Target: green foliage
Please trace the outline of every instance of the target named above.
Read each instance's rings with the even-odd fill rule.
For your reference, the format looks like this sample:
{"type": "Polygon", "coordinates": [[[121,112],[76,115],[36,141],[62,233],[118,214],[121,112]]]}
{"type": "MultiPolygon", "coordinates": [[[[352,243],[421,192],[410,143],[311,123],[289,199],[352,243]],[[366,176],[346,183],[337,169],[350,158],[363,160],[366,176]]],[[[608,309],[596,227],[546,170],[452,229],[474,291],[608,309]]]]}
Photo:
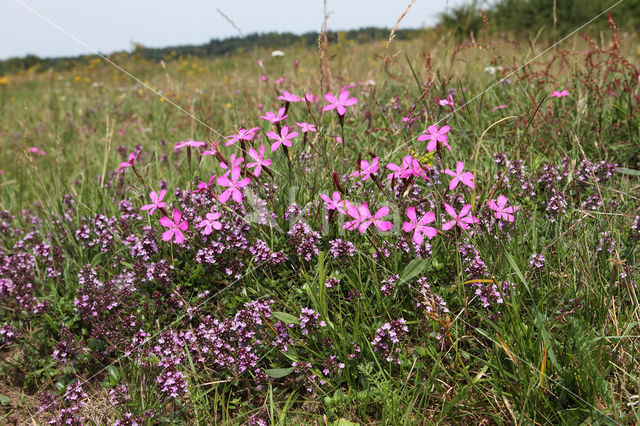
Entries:
{"type": "MultiPolygon", "coordinates": [[[[441,15],[439,23],[442,27],[452,30],[460,36],[468,37],[471,32],[477,37],[483,27],[481,11],[484,10],[490,23],[489,31],[494,34],[512,34],[533,37],[541,30],[543,39],[559,39],[588,23],[610,7],[617,3],[609,12],[619,27],[632,31],[640,26],[640,3],[631,1],[603,0],[498,0],[491,2],[481,2],[474,0],[453,7],[441,15]]],[[[586,32],[597,34],[601,30],[608,28],[607,13],[585,28],[586,32]]]]}

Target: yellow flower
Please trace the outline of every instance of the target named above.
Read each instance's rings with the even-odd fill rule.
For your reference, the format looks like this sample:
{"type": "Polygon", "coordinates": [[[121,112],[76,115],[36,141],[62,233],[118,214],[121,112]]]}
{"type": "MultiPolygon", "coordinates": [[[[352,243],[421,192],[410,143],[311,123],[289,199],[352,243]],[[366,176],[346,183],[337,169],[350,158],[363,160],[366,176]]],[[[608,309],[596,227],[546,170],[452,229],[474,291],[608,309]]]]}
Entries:
{"type": "Polygon", "coordinates": [[[0,77],[0,85],[9,85],[9,80],[7,76],[4,76],[0,77]]]}
{"type": "MultiPolygon", "coordinates": [[[[421,164],[431,167],[433,164],[433,158],[435,154],[435,150],[431,152],[427,152],[420,157],[419,160],[421,164]]],[[[409,149],[411,154],[414,158],[418,158],[414,149],[410,147],[409,149]]]]}

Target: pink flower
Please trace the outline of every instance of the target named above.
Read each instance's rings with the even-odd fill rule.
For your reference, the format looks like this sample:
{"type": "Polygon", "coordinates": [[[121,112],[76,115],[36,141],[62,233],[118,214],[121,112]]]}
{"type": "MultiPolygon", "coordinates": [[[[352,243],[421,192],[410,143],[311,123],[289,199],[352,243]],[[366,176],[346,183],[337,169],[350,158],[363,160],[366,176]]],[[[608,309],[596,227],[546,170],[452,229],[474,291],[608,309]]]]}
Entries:
{"type": "Polygon", "coordinates": [[[442,230],[446,231],[449,230],[455,226],[459,226],[461,229],[466,230],[470,227],[468,226],[479,222],[477,218],[471,215],[471,204],[464,205],[458,214],[456,213],[454,208],[450,205],[445,203],[445,209],[448,214],[453,218],[453,220],[446,222],[442,225],[442,230]]]}
{"type": "MultiPolygon", "coordinates": [[[[362,221],[367,218],[361,214],[361,209],[357,206],[353,204],[349,204],[347,208],[347,213],[353,220],[345,222],[343,226],[344,229],[352,231],[357,230],[360,225],[361,225],[362,221]]],[[[366,212],[369,212],[367,203],[366,202],[359,207],[366,206],[366,212]]],[[[364,209],[362,211],[364,214],[364,209]]]]}
{"type": "Polygon", "coordinates": [[[209,146],[210,149],[209,150],[205,150],[201,155],[203,156],[214,155],[217,153],[220,141],[218,140],[215,141],[210,143],[209,146]]]}
{"type": "Polygon", "coordinates": [[[202,220],[196,227],[203,228],[205,229],[201,232],[205,235],[209,235],[215,230],[222,230],[222,223],[216,220],[223,215],[219,212],[210,212],[206,214],[206,219],[202,220]]]}
{"type": "Polygon", "coordinates": [[[192,191],[192,193],[198,193],[205,192],[209,190],[209,188],[216,178],[216,174],[212,174],[212,175],[209,180],[208,183],[204,182],[200,182],[197,187],[197,189],[192,191]]]}
{"type": "Polygon", "coordinates": [[[561,98],[567,96],[569,96],[569,92],[567,90],[563,90],[561,91],[553,91],[550,97],[554,97],[561,98]]]}
{"type": "Polygon", "coordinates": [[[438,97],[436,97],[436,99],[437,103],[441,106],[448,106],[454,109],[454,102],[453,97],[454,96],[450,95],[445,99],[441,99],[438,97]]]}
{"type": "Polygon", "coordinates": [[[262,69],[263,65],[263,61],[260,59],[259,58],[257,62],[260,68],[261,67],[262,69]]]}
{"type": "Polygon", "coordinates": [[[342,214],[346,214],[346,212],[351,204],[347,199],[341,200],[341,196],[338,191],[334,191],[331,198],[324,194],[320,194],[320,197],[324,200],[328,210],[335,210],[342,214]]]}
{"type": "Polygon", "coordinates": [[[251,168],[255,168],[252,175],[257,176],[261,175],[262,167],[269,167],[273,162],[269,159],[264,159],[265,150],[265,146],[261,145],[257,152],[254,148],[249,148],[249,156],[256,161],[247,164],[247,167],[251,168]]]}
{"type": "Polygon", "coordinates": [[[498,219],[505,220],[509,222],[513,222],[514,218],[513,214],[519,210],[519,206],[512,206],[506,207],[507,201],[508,201],[507,197],[502,194],[498,196],[497,200],[491,200],[487,203],[491,209],[495,211],[495,217],[498,219]]]}
{"type": "Polygon", "coordinates": [[[278,96],[278,99],[287,102],[299,102],[300,98],[296,95],[289,92],[285,90],[282,95],[278,96]]]}
{"type": "MultiPolygon", "coordinates": [[[[369,210],[368,204],[364,203],[357,207],[353,206],[353,205],[349,207],[349,213],[358,223],[357,228],[359,233],[363,234],[371,225],[375,225],[380,231],[384,232],[392,229],[393,225],[391,222],[382,220],[380,219],[390,213],[389,207],[385,206],[382,207],[372,216],[369,210]]],[[[355,228],[355,224],[351,224],[353,225],[347,229],[354,230],[355,228]]],[[[345,224],[346,229],[347,224],[345,224]]]]}
{"type": "Polygon", "coordinates": [[[224,161],[220,162],[220,167],[224,169],[229,170],[223,176],[227,176],[230,170],[236,167],[238,167],[243,163],[244,159],[243,157],[237,157],[236,154],[231,154],[229,161],[230,164],[228,166],[224,161]]]}
{"type": "Polygon", "coordinates": [[[497,110],[507,108],[507,105],[500,105],[496,106],[492,108],[492,112],[495,112],[497,110]]]}
{"type": "Polygon", "coordinates": [[[162,234],[163,241],[170,241],[173,239],[176,244],[183,244],[185,240],[185,237],[182,231],[186,231],[188,227],[187,221],[182,221],[182,213],[177,209],[173,209],[173,220],[165,216],[159,219],[161,225],[169,229],[162,234]]]}
{"type": "Polygon", "coordinates": [[[412,157],[411,162],[411,166],[410,170],[413,175],[417,177],[421,177],[428,180],[429,178],[427,174],[427,170],[430,170],[429,166],[424,165],[424,166],[420,163],[418,159],[412,157]],[[426,169],[426,171],[424,167],[428,168],[426,169]]]}
{"type": "Polygon", "coordinates": [[[231,197],[235,202],[240,203],[242,202],[243,195],[240,189],[248,185],[251,181],[249,177],[239,180],[241,173],[241,169],[238,167],[234,167],[230,172],[231,180],[226,176],[218,177],[217,184],[224,187],[229,187],[219,197],[220,203],[225,203],[231,197]]]}
{"type": "Polygon", "coordinates": [[[275,82],[275,84],[282,84],[284,81],[284,77],[282,77],[278,79],[275,82]]]}
{"type": "Polygon", "coordinates": [[[418,136],[417,141],[423,141],[428,140],[429,142],[426,149],[430,152],[436,150],[438,141],[440,142],[451,151],[451,147],[447,144],[447,134],[450,130],[450,126],[446,125],[439,129],[437,125],[432,125],[427,128],[427,133],[418,136]]]}
{"type": "Polygon", "coordinates": [[[133,153],[133,152],[129,154],[128,161],[126,162],[122,162],[117,170],[120,171],[124,170],[125,168],[132,167],[137,159],[141,151],[137,149],[137,152],[133,153]]]}
{"type": "Polygon", "coordinates": [[[448,175],[453,177],[449,185],[449,190],[455,189],[460,182],[467,186],[471,188],[475,188],[474,181],[474,176],[472,172],[463,172],[464,168],[464,162],[458,161],[456,166],[456,170],[455,172],[449,169],[444,170],[444,173],[448,175]]]}
{"type": "Polygon", "coordinates": [[[406,214],[410,221],[403,223],[403,230],[406,232],[414,231],[413,238],[414,243],[421,246],[424,240],[423,234],[425,235],[430,239],[434,238],[437,234],[437,230],[435,228],[427,226],[426,225],[435,221],[435,214],[432,212],[428,212],[418,221],[415,208],[411,206],[407,208],[406,214]]]}
{"type": "Polygon", "coordinates": [[[361,172],[354,172],[353,175],[354,177],[360,176],[364,182],[370,178],[372,174],[374,174],[378,171],[379,165],[379,158],[375,157],[370,164],[367,160],[362,160],[360,164],[361,168],[361,172]]]}
{"type": "Polygon", "coordinates": [[[46,152],[36,147],[32,147],[28,148],[28,150],[29,152],[44,156],[46,155],[46,152]]]}
{"type": "Polygon", "coordinates": [[[189,141],[184,141],[176,143],[174,147],[174,151],[177,151],[185,147],[191,147],[195,148],[203,146],[207,145],[205,144],[207,143],[198,141],[188,140],[189,141]]]}
{"type": "Polygon", "coordinates": [[[403,179],[407,178],[412,175],[412,163],[413,157],[410,155],[404,157],[401,167],[393,163],[386,164],[386,168],[393,172],[387,175],[387,179],[403,179]]]}
{"type": "Polygon", "coordinates": [[[355,105],[358,101],[358,99],[354,97],[350,97],[349,91],[343,90],[337,98],[332,94],[328,93],[324,95],[325,100],[330,103],[329,105],[325,105],[321,111],[326,111],[334,109],[337,109],[338,115],[343,116],[346,112],[346,106],[350,106],[355,105]]]}
{"type": "Polygon", "coordinates": [[[140,210],[149,210],[149,215],[152,216],[156,209],[166,207],[166,203],[162,201],[165,196],[167,191],[163,189],[161,190],[159,196],[155,191],[151,191],[150,196],[152,202],[151,204],[143,205],[140,210]]]}
{"type": "Polygon", "coordinates": [[[309,103],[314,103],[318,102],[319,97],[315,95],[310,93],[306,93],[304,97],[304,100],[309,103]]]}
{"type": "Polygon", "coordinates": [[[227,136],[227,140],[224,146],[229,146],[234,144],[240,140],[245,140],[249,141],[253,139],[256,133],[259,129],[259,127],[254,127],[250,129],[245,129],[243,128],[239,129],[237,133],[229,136],[227,136]]]}
{"type": "Polygon", "coordinates": [[[272,131],[267,133],[266,132],[266,136],[276,141],[271,145],[271,151],[274,152],[281,144],[286,146],[291,147],[291,139],[292,139],[300,134],[294,131],[290,133],[291,128],[287,126],[283,126],[280,135],[272,131]]]}
{"type": "Polygon", "coordinates": [[[311,124],[304,122],[296,122],[296,125],[298,125],[303,133],[312,132],[317,132],[315,124],[311,124]]]}
{"type": "Polygon", "coordinates": [[[283,106],[282,109],[281,107],[276,115],[275,113],[270,111],[266,112],[264,116],[260,116],[259,118],[270,122],[273,124],[287,118],[289,114],[285,114],[285,109],[283,106]]]}

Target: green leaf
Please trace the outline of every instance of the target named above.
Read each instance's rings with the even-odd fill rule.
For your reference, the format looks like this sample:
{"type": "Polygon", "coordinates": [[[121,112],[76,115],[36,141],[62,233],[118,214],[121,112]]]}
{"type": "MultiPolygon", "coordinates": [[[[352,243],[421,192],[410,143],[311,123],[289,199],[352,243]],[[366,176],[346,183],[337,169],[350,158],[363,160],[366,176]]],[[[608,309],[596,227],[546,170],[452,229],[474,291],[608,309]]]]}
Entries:
{"type": "Polygon", "coordinates": [[[622,167],[617,167],[616,170],[617,172],[628,175],[633,176],[640,176],[640,170],[631,169],[622,167]]]}
{"type": "Polygon", "coordinates": [[[7,404],[11,402],[11,400],[8,396],[1,394],[0,395],[0,404],[7,404]]]}
{"type": "Polygon", "coordinates": [[[275,311],[277,312],[272,312],[272,315],[277,319],[287,324],[299,324],[299,322],[298,318],[290,314],[283,312],[275,311]]]}
{"type": "Polygon", "coordinates": [[[335,423],[332,424],[335,426],[358,426],[361,424],[359,423],[355,423],[343,418],[339,418],[335,423]]]}
{"type": "Polygon", "coordinates": [[[276,378],[280,378],[284,377],[288,375],[295,370],[295,367],[290,367],[288,368],[284,368],[266,369],[265,372],[269,377],[276,378]]]}
{"type": "Polygon", "coordinates": [[[405,268],[402,273],[400,279],[401,281],[408,282],[423,272],[426,268],[427,264],[427,260],[420,258],[416,258],[409,263],[405,268]]]}
{"type": "Polygon", "coordinates": [[[507,252],[505,252],[505,254],[511,266],[515,272],[516,274],[522,282],[529,293],[530,293],[530,289],[528,284],[525,278],[520,269],[516,263],[513,257],[507,252]]]}
{"type": "Polygon", "coordinates": [[[110,378],[113,383],[117,383],[118,382],[120,378],[120,374],[117,368],[113,366],[107,366],[106,370],[110,378]]]}

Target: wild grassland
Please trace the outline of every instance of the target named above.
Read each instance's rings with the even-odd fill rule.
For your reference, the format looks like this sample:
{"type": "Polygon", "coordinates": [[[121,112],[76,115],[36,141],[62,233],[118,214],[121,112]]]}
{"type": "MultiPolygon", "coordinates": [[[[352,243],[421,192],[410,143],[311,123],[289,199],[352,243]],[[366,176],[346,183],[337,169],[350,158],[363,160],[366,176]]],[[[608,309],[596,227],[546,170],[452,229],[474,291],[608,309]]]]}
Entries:
{"type": "Polygon", "coordinates": [[[577,37],[544,53],[546,45],[484,38],[461,44],[432,32],[412,41],[363,45],[337,43],[320,52],[291,49],[281,58],[262,51],[209,60],[177,59],[158,64],[140,59],[109,58],[138,80],[97,59],[66,73],[34,72],[8,76],[0,88],[1,187],[0,288],[1,422],[170,423],[199,424],[322,424],[635,423],[639,422],[637,244],[639,238],[639,78],[635,35],[620,36],[613,30],[594,42],[577,37]],[[324,94],[344,91],[359,100],[340,117],[335,110],[323,111],[324,94]],[[219,201],[229,186],[222,176],[235,167],[231,182],[252,181],[239,190],[243,201],[219,201]],[[271,164],[256,177],[249,151],[263,146],[271,164]],[[288,148],[269,149],[283,125],[298,133],[288,148]],[[451,128],[430,153],[424,136],[433,125],[451,128]],[[287,103],[276,98],[284,92],[313,93],[319,101],[287,103]],[[226,136],[258,125],[255,137],[225,146],[226,136]],[[166,205],[149,214],[150,192],[163,190],[166,205]],[[289,117],[273,124],[258,117],[285,107],[289,117]],[[459,161],[469,173],[454,189],[451,183],[459,161]],[[163,234],[183,221],[188,223],[182,243],[177,231],[163,240],[163,234]],[[422,242],[408,225],[432,214],[434,220],[421,222],[422,242]],[[205,146],[173,150],[176,142],[205,141],[205,146]],[[446,224],[467,205],[468,221],[446,224]],[[314,124],[317,131],[303,134],[299,122],[314,124]],[[183,215],[172,226],[174,208],[183,215]],[[213,148],[217,155],[200,155],[213,148]]]}

